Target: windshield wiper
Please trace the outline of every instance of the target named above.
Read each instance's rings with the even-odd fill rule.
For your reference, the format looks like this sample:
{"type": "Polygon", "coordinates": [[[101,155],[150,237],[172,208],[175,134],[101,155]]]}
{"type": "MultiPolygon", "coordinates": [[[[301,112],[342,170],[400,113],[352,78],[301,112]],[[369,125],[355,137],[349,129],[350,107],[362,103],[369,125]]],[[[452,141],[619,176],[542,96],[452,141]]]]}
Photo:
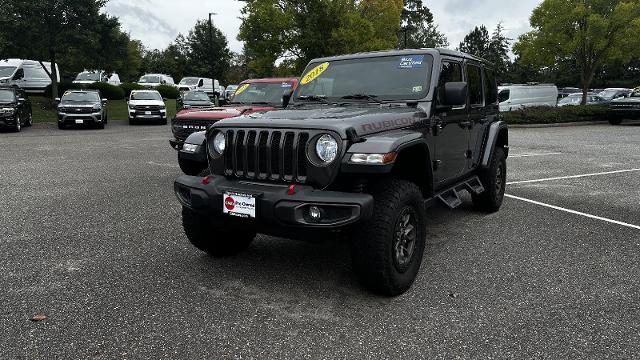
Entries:
{"type": "Polygon", "coordinates": [[[326,100],[326,95],[309,95],[307,96],[300,96],[297,98],[298,100],[315,102],[319,102],[327,104],[329,103],[327,99],[326,100]]]}
{"type": "Polygon", "coordinates": [[[351,100],[370,100],[377,103],[382,104],[384,103],[380,99],[379,101],[378,96],[374,95],[360,94],[355,94],[351,95],[347,95],[340,98],[342,99],[351,100]]]}

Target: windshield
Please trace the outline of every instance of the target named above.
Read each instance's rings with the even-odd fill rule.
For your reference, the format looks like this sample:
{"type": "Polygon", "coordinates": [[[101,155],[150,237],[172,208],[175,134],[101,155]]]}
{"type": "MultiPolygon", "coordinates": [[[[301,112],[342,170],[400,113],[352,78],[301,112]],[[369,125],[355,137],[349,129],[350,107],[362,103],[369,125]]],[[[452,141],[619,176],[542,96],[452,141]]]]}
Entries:
{"type": "Polygon", "coordinates": [[[15,100],[14,92],[10,90],[0,90],[0,102],[14,102],[15,100]]]}
{"type": "Polygon", "coordinates": [[[189,92],[184,95],[184,100],[187,101],[210,101],[210,100],[207,94],[202,92],[189,92]]]}
{"type": "Polygon", "coordinates": [[[13,75],[16,69],[16,67],[10,66],[0,66],[0,77],[9,77],[13,75]]]}
{"type": "Polygon", "coordinates": [[[96,82],[100,81],[99,73],[91,72],[84,72],[79,74],[78,74],[75,80],[78,81],[92,81],[96,82]]]}
{"type": "Polygon", "coordinates": [[[195,85],[198,83],[199,79],[200,78],[183,78],[180,82],[179,84],[184,85],[195,85]]]}
{"type": "Polygon", "coordinates": [[[231,91],[235,91],[238,87],[237,85],[231,85],[227,86],[226,90],[227,92],[231,91]]]}
{"type": "Polygon", "coordinates": [[[61,100],[63,102],[96,102],[100,101],[99,95],[95,92],[68,92],[70,93],[65,93],[61,100]]]}
{"type": "Polygon", "coordinates": [[[571,95],[560,100],[558,103],[562,105],[567,104],[573,104],[578,105],[581,103],[582,99],[582,94],[580,94],[577,96],[571,95]]]}
{"type": "Polygon", "coordinates": [[[161,101],[163,100],[159,93],[157,92],[132,92],[131,95],[130,99],[133,100],[157,100],[161,101]]]}
{"type": "Polygon", "coordinates": [[[379,100],[417,100],[425,97],[428,93],[430,77],[433,60],[430,55],[407,55],[403,56],[392,56],[372,58],[364,58],[312,64],[306,69],[295,96],[296,100],[304,100],[299,97],[324,97],[336,100],[346,96],[361,95],[375,96],[379,100]]]}
{"type": "Polygon", "coordinates": [[[140,78],[139,83],[152,83],[157,84],[155,83],[160,83],[160,78],[159,76],[145,75],[140,78]]]}
{"type": "Polygon", "coordinates": [[[635,89],[631,94],[630,97],[635,97],[633,98],[640,97],[640,88],[635,89]]]}
{"type": "Polygon", "coordinates": [[[292,90],[292,84],[288,82],[279,83],[253,83],[240,85],[236,91],[233,98],[233,103],[250,104],[264,104],[280,106],[282,103],[282,99],[284,94],[292,90]]]}

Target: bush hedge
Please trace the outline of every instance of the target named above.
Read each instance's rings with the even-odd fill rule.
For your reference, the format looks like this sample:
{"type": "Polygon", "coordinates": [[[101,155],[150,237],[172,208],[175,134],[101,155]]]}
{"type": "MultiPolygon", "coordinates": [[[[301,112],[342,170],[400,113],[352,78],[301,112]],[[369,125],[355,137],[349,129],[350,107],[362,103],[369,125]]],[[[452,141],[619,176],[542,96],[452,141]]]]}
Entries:
{"type": "MultiPolygon", "coordinates": [[[[103,98],[107,98],[109,100],[121,100],[129,97],[132,90],[144,90],[146,87],[133,83],[123,83],[118,86],[111,85],[106,83],[82,84],[74,84],[70,82],[62,82],[58,84],[58,92],[60,96],[69,90],[90,89],[99,90],[103,98]]],[[[164,98],[171,99],[177,99],[179,92],[177,88],[169,85],[161,85],[156,88],[164,98]]],[[[52,92],[50,84],[45,91],[45,97],[51,97],[52,92]]]]}
{"type": "Polygon", "coordinates": [[[535,107],[531,107],[509,112],[505,112],[501,113],[505,121],[510,124],[545,124],[556,123],[577,122],[607,120],[607,114],[608,106],[604,105],[588,105],[584,106],[575,106],[553,107],[547,106],[535,107]]]}

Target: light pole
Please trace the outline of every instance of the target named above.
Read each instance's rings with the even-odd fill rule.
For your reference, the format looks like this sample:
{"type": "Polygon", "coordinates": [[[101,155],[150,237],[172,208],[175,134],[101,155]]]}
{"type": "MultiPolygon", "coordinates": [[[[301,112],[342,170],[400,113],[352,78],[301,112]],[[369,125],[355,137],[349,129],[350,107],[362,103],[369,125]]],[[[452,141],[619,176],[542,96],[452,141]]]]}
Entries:
{"type": "MultiPolygon", "coordinates": [[[[217,13],[211,12],[207,15],[209,15],[209,45],[210,55],[208,61],[209,59],[210,71],[210,75],[214,85],[215,85],[214,66],[213,60],[214,61],[215,61],[212,56],[214,51],[213,50],[213,27],[212,16],[217,15],[217,13]]],[[[218,98],[215,94],[218,90],[219,89],[214,89],[214,100],[216,106],[218,106],[218,98]]]]}

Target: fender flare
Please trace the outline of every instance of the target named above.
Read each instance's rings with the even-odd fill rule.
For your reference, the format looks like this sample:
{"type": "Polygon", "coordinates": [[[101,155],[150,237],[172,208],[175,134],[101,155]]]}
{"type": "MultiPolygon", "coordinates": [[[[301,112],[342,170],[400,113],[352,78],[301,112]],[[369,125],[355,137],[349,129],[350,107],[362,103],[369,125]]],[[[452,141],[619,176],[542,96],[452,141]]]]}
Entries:
{"type": "Polygon", "coordinates": [[[488,168],[490,161],[499,138],[500,138],[501,134],[505,134],[506,137],[505,142],[503,145],[505,149],[505,155],[508,156],[508,126],[506,122],[502,121],[499,121],[494,123],[488,128],[488,132],[480,166],[483,168],[488,168]]]}
{"type": "Polygon", "coordinates": [[[198,131],[200,132],[195,132],[188,136],[186,140],[185,139],[185,143],[191,144],[195,144],[200,146],[204,144],[206,141],[206,131],[198,131]]]}

